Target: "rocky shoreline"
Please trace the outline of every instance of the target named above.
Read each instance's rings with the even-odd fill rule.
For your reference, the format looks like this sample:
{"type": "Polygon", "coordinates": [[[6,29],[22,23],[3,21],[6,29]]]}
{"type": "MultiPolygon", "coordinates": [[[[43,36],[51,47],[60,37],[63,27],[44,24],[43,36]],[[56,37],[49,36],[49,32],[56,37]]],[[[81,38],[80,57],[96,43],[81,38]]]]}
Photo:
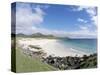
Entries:
{"type": "Polygon", "coordinates": [[[84,57],[79,57],[75,56],[75,57],[70,56],[62,57],[54,57],[50,56],[46,58],[43,58],[43,62],[46,63],[48,63],[50,65],[54,66],[54,67],[59,69],[60,70],[74,69],[78,69],[89,68],[96,68],[97,66],[97,54],[95,53],[88,56],[86,55],[82,56],[84,57]]]}

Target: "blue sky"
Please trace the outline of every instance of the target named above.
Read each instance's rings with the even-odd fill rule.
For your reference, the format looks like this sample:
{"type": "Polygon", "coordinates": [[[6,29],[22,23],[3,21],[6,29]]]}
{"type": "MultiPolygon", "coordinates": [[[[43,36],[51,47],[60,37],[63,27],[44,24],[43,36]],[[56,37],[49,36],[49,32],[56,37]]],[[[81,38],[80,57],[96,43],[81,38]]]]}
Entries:
{"type": "MultiPolygon", "coordinates": [[[[18,33],[31,34],[35,33],[40,32],[44,34],[52,34],[58,36],[67,36],[75,38],[89,38],[96,37],[97,35],[97,8],[92,6],[80,6],[66,5],[62,5],[46,4],[30,3],[16,3],[16,32],[18,33]]],[[[12,7],[12,11],[15,13],[14,11],[15,7],[12,7]]]]}

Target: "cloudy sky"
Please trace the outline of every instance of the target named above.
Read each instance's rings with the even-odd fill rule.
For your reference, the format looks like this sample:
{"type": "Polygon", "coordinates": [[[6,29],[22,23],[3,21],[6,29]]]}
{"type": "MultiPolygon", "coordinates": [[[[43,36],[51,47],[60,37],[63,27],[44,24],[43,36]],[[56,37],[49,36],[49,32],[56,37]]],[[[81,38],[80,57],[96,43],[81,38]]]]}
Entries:
{"type": "Polygon", "coordinates": [[[67,36],[75,38],[93,38],[97,36],[97,8],[92,6],[80,6],[64,5],[60,5],[46,4],[30,3],[16,3],[16,7],[14,6],[12,6],[12,12],[14,13],[16,12],[16,33],[32,34],[35,33],[40,32],[44,34],[53,34],[59,36],[67,36]],[[15,10],[16,8],[16,11],[15,10]]]}

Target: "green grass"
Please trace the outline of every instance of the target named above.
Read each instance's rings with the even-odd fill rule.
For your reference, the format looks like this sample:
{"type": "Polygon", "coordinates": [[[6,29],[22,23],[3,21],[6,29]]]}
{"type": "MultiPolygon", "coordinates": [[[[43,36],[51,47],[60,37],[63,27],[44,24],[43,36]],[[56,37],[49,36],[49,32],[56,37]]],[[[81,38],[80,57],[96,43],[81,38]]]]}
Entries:
{"type": "Polygon", "coordinates": [[[40,61],[39,58],[32,58],[28,56],[23,54],[22,52],[21,54],[20,48],[17,48],[16,51],[16,72],[33,72],[46,71],[53,71],[58,70],[53,67],[47,64],[40,61]]]}

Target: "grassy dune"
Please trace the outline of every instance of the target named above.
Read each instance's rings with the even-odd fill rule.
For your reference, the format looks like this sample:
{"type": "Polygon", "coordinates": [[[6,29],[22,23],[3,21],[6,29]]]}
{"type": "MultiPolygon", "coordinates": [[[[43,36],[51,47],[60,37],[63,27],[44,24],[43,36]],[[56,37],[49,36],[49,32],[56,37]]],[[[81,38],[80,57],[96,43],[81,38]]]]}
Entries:
{"type": "Polygon", "coordinates": [[[37,72],[42,71],[51,71],[58,70],[53,67],[40,61],[38,58],[32,58],[28,56],[23,54],[22,52],[21,54],[20,48],[17,47],[16,52],[16,72],[35,72],[39,71],[37,72]]]}

